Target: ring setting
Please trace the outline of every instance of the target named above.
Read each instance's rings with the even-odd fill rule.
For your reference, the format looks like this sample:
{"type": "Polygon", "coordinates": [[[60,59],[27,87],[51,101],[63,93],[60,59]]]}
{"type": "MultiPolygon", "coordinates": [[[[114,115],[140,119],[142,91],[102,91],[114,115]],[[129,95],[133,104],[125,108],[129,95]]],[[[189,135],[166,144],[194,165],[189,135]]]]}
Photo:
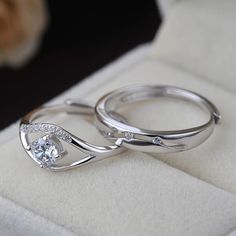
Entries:
{"type": "Polygon", "coordinates": [[[40,162],[42,166],[49,166],[53,165],[56,161],[56,160],[61,158],[63,157],[63,153],[65,152],[61,143],[57,137],[53,135],[46,135],[40,138],[39,138],[31,143],[28,150],[30,150],[36,159],[40,162]]]}
{"type": "Polygon", "coordinates": [[[74,114],[93,117],[94,113],[94,108],[91,106],[83,103],[79,103],[72,100],[67,100],[64,105],[50,106],[41,107],[29,113],[21,119],[20,128],[20,140],[28,156],[42,168],[53,171],[64,171],[106,158],[122,151],[124,149],[118,145],[114,144],[106,146],[100,146],[89,143],[72,134],[58,125],[49,123],[43,123],[35,122],[38,118],[42,118],[46,115],[59,113],[74,114]],[[64,142],[78,149],[82,152],[86,154],[82,159],[71,161],[68,163],[59,163],[60,160],[70,154],[63,147],[63,142],[64,142]],[[30,142],[29,136],[35,134],[40,134],[44,134],[30,142]]]}
{"type": "Polygon", "coordinates": [[[102,134],[106,129],[106,132],[111,132],[112,134],[108,139],[112,142],[119,142],[124,147],[138,151],[156,153],[168,153],[184,151],[194,148],[204,142],[212,133],[216,124],[221,120],[221,116],[217,108],[206,98],[192,91],[173,86],[150,86],[142,85],[140,86],[130,86],[118,89],[107,94],[100,98],[96,104],[95,108],[96,120],[96,127],[102,134]],[[191,128],[179,130],[169,130],[165,131],[151,130],[144,129],[134,126],[125,120],[121,121],[113,114],[117,114],[118,109],[127,104],[138,101],[142,101],[150,99],[157,99],[161,97],[169,97],[190,102],[206,111],[210,116],[209,120],[204,124],[191,128]]]}
{"type": "Polygon", "coordinates": [[[27,152],[31,152],[35,159],[39,162],[41,167],[43,168],[47,168],[53,165],[58,160],[65,156],[67,153],[64,149],[60,140],[60,139],[68,143],[71,143],[72,141],[71,135],[66,131],[57,125],[44,123],[35,123],[31,124],[22,124],[21,128],[21,132],[23,132],[26,134],[30,134],[40,132],[47,134],[35,140],[26,147],[27,152]]]}

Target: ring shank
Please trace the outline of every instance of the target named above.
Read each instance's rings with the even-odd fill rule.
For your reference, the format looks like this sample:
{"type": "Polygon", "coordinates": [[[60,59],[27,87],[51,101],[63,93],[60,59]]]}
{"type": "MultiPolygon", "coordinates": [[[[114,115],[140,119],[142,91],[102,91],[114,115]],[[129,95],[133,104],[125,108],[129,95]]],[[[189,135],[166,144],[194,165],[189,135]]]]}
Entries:
{"type": "Polygon", "coordinates": [[[142,88],[138,87],[134,87],[124,91],[119,92],[109,97],[106,101],[105,107],[108,114],[113,111],[115,111],[125,104],[141,101],[147,100],[152,98],[165,97],[169,97],[181,99],[195,104],[199,106],[206,111],[210,111],[211,114],[214,114],[217,123],[220,118],[220,114],[218,110],[210,101],[198,94],[193,92],[175,87],[167,86],[142,86],[142,88]]]}
{"type": "Polygon", "coordinates": [[[95,107],[96,115],[96,121],[97,127],[100,131],[107,130],[114,135],[110,135],[110,140],[114,141],[120,138],[123,145],[129,148],[141,151],[150,152],[172,152],[188,150],[198,145],[207,139],[212,132],[216,123],[220,120],[221,116],[217,108],[208,100],[202,96],[191,91],[172,86],[137,86],[131,87],[122,88],[104,96],[98,102],[95,107]],[[133,126],[126,122],[120,122],[115,116],[111,117],[110,113],[115,112],[121,107],[126,104],[160,97],[170,97],[184,100],[195,104],[199,106],[210,114],[210,118],[205,124],[188,129],[168,131],[158,131],[143,129],[133,126]],[[152,142],[155,137],[159,137],[163,144],[168,144],[166,145],[156,145],[152,142]],[[132,138],[128,140],[126,137],[128,132],[132,134],[132,138]],[[178,148],[173,148],[178,146],[178,148]]]}

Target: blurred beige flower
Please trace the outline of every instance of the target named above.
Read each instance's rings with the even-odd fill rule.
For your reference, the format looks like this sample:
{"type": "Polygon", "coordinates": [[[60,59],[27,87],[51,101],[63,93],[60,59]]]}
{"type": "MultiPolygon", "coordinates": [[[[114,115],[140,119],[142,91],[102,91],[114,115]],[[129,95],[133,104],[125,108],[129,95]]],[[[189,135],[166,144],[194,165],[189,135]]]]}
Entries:
{"type": "Polygon", "coordinates": [[[0,0],[0,65],[18,66],[22,65],[30,59],[37,49],[39,45],[42,35],[46,27],[47,23],[47,13],[45,4],[44,0],[0,0]]]}

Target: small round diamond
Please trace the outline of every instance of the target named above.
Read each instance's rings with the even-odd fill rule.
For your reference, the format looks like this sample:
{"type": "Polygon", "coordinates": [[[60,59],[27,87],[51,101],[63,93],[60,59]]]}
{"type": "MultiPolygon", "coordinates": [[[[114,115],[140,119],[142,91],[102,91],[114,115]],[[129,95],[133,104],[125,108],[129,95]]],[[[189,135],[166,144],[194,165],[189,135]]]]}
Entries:
{"type": "Polygon", "coordinates": [[[157,145],[162,143],[162,141],[160,137],[156,137],[152,140],[153,144],[156,144],[157,145]]]}
{"type": "Polygon", "coordinates": [[[62,146],[60,142],[56,137],[52,136],[45,136],[41,138],[40,138],[32,143],[31,146],[31,150],[35,158],[44,166],[50,166],[55,163],[56,159],[61,156],[60,155],[63,150],[62,146]]]}
{"type": "Polygon", "coordinates": [[[28,133],[32,133],[33,131],[33,126],[30,124],[29,123],[26,127],[27,134],[28,133]]]}
{"type": "Polygon", "coordinates": [[[126,140],[129,141],[133,139],[134,138],[134,134],[129,132],[126,132],[125,135],[126,140]]]}
{"type": "Polygon", "coordinates": [[[34,124],[33,129],[34,133],[35,132],[39,131],[40,125],[38,124],[34,124]]]}

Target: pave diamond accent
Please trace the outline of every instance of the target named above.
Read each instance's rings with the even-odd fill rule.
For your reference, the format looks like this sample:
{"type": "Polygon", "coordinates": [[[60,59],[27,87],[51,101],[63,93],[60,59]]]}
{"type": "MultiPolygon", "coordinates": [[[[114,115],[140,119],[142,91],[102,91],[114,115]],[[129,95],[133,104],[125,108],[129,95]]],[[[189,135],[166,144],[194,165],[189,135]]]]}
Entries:
{"type": "Polygon", "coordinates": [[[31,143],[30,148],[31,146],[31,151],[33,155],[43,166],[47,166],[48,167],[54,164],[57,158],[61,157],[61,153],[63,152],[63,148],[58,138],[57,138],[53,135],[47,135],[38,139],[31,143]]]}
{"type": "Polygon", "coordinates": [[[34,123],[32,124],[22,124],[21,127],[21,131],[23,131],[25,133],[32,133],[39,132],[39,131],[43,132],[47,134],[53,134],[60,139],[64,140],[66,142],[70,143],[72,142],[72,138],[70,134],[66,131],[58,126],[52,124],[40,123],[34,123]]]}
{"type": "Polygon", "coordinates": [[[154,139],[153,137],[152,143],[156,145],[158,145],[162,144],[162,141],[160,137],[155,137],[154,139]]]}
{"type": "Polygon", "coordinates": [[[105,138],[109,138],[113,136],[113,133],[108,131],[103,130],[99,130],[99,131],[105,138]]]}
{"type": "Polygon", "coordinates": [[[129,132],[126,132],[124,135],[126,140],[129,141],[133,139],[134,138],[134,134],[129,132]]]}

